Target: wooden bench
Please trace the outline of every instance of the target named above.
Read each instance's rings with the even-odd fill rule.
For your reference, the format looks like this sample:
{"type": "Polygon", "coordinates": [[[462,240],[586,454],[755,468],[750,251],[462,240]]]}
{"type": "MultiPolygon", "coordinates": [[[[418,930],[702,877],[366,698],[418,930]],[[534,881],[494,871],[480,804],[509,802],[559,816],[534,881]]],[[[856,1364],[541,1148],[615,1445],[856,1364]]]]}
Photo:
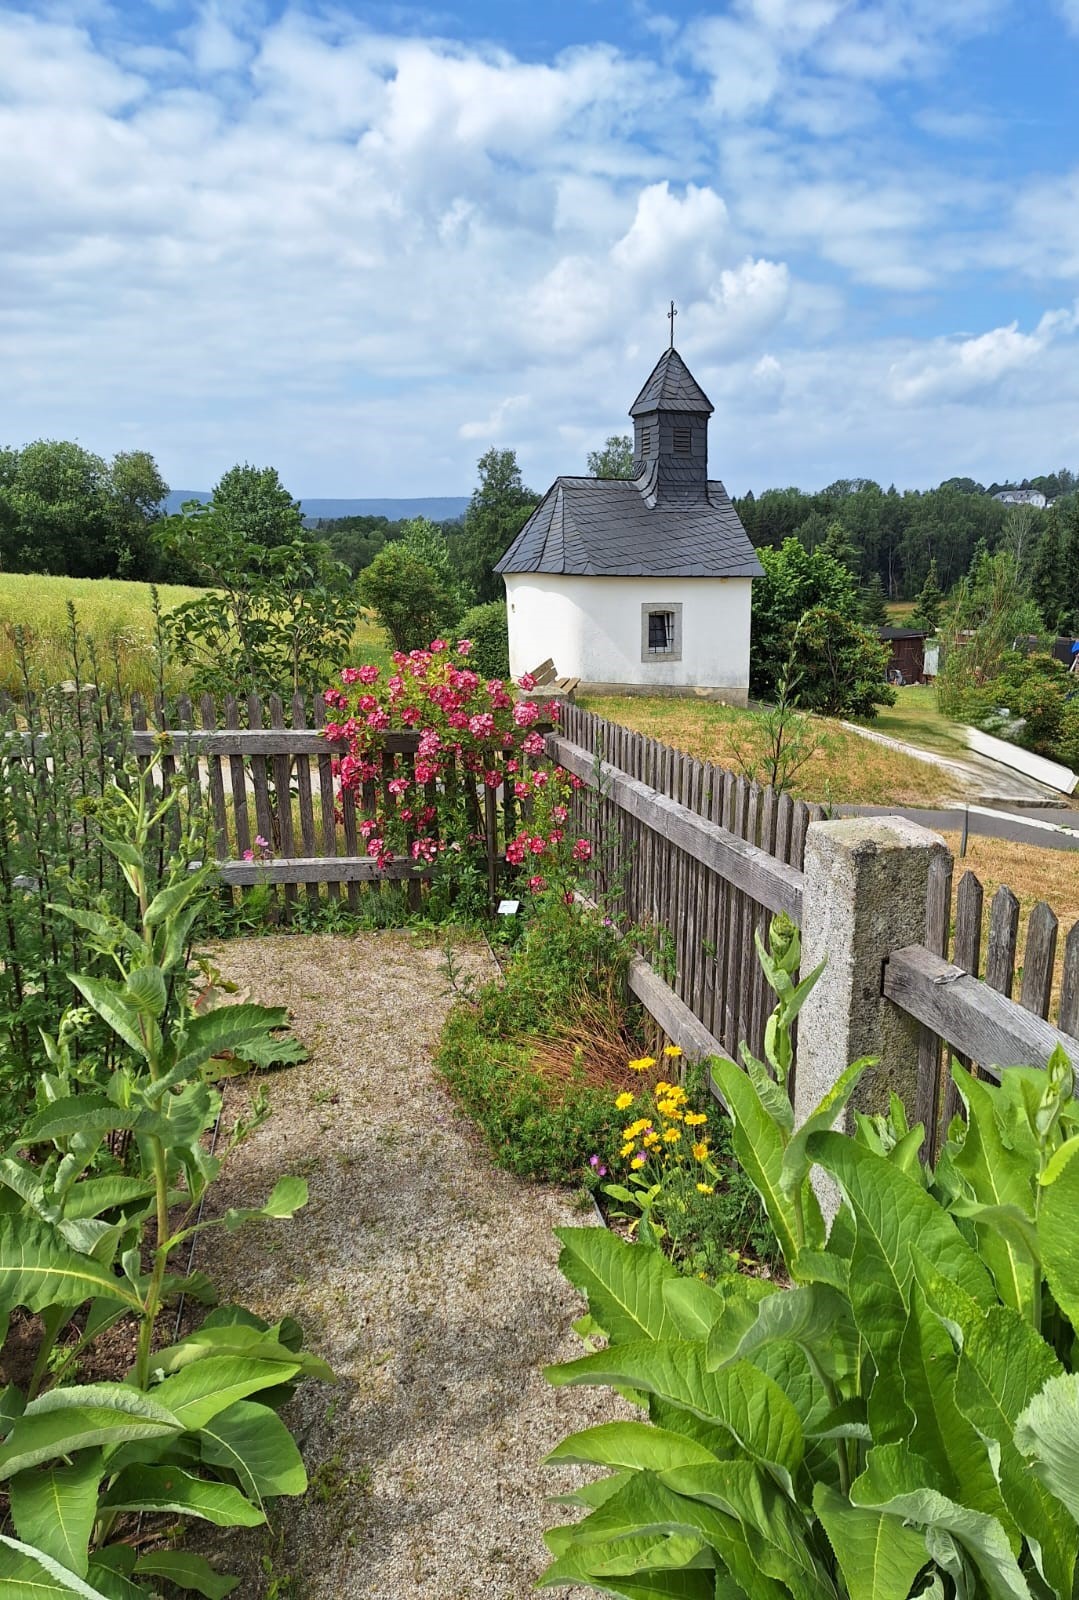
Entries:
{"type": "Polygon", "coordinates": [[[557,677],[553,661],[549,658],[529,674],[534,679],[535,687],[529,691],[521,691],[524,697],[535,699],[564,699],[572,703],[580,681],[579,677],[557,677]]]}

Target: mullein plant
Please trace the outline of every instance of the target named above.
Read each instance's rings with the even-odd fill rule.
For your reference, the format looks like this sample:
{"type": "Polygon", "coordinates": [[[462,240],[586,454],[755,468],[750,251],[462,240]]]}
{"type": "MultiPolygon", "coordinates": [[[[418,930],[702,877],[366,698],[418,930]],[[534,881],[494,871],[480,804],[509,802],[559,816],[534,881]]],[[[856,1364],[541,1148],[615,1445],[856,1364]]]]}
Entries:
{"type": "Polygon", "coordinates": [[[304,1181],[282,1176],[264,1204],[203,1220],[201,1204],[230,1150],[267,1112],[261,1096],[211,1155],[204,1139],[221,1115],[219,1079],[251,1061],[280,1058],[286,1010],[250,1004],[211,1005],[212,992],[197,989],[188,957],[215,870],[191,859],[192,840],[183,831],[157,888],[151,886],[148,859],[180,802],[178,791],[160,792],[153,762],[126,789],[114,788],[86,803],[137,909],[126,921],[102,897],[91,907],[58,904],[51,911],[75,924],[98,959],[94,971],[68,974],[84,1005],[68,1013],[47,1046],[49,1065],[38,1086],[35,1107],[0,1161],[0,1313],[5,1329],[16,1308],[39,1315],[43,1337],[27,1390],[10,1385],[0,1394],[0,1483],[9,1496],[13,1533],[0,1533],[0,1585],[20,1594],[112,1597],[154,1592],[162,1577],[214,1598],[235,1586],[193,1553],[169,1549],[146,1554],[131,1537],[135,1517],[164,1512],[242,1527],[263,1522],[268,1498],[303,1492],[307,1482],[299,1452],[276,1410],[304,1375],[330,1376],[324,1364],[302,1350],[302,1331],[289,1320],[272,1327],[236,1306],[214,1309],[195,1332],[162,1349],[157,1334],[164,1308],[180,1293],[213,1301],[208,1280],[174,1270],[176,1254],[206,1227],[238,1228],[252,1219],[289,1219],[307,1200],[304,1181]],[[107,1329],[126,1316],[138,1329],[135,1362],[123,1381],[82,1385],[72,1380],[79,1356],[107,1329]],[[112,1051],[80,1053],[81,1037],[91,1015],[113,1036],[112,1051]]]}
{"type": "Polygon", "coordinates": [[[777,996],[763,1061],[717,1061],[713,1070],[732,1119],[732,1145],[767,1209],[791,1284],[734,1275],[712,1285],[681,1274],[663,1254],[596,1228],[560,1230],[563,1272],[589,1299],[589,1338],[602,1334],[607,1346],[548,1371],[552,1384],[608,1384],[640,1406],[640,1418],[587,1428],[560,1443],[548,1460],[596,1465],[607,1473],[566,1498],[586,1515],[547,1535],[554,1558],[541,1583],[582,1585],[625,1600],[909,1600],[1072,1600],[1079,1549],[1079,1376],[1074,1355],[1079,1309],[1079,1114],[1071,1065],[1057,1052],[1045,1070],[1009,1066],[994,1084],[953,1066],[966,1117],[955,1119],[935,1172],[919,1161],[924,1129],[910,1126],[897,1100],[884,1117],[855,1116],[851,1135],[832,1129],[869,1062],[855,1063],[797,1131],[785,1087],[793,1056],[792,1021],[815,975],[795,981],[800,953],[794,928],[779,920],[759,953],[777,996]],[[842,1200],[828,1229],[809,1176],[814,1165],[831,1176],[842,1200]]]}

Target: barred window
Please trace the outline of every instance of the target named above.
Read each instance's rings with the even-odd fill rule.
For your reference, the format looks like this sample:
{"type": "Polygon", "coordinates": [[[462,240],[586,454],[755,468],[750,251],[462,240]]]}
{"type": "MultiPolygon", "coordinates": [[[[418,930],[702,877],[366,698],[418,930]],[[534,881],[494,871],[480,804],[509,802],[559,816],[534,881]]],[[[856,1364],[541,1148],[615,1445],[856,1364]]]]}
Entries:
{"type": "Polygon", "coordinates": [[[654,653],[666,653],[672,648],[674,639],[674,613],[669,611],[650,611],[648,615],[648,650],[654,653]]]}

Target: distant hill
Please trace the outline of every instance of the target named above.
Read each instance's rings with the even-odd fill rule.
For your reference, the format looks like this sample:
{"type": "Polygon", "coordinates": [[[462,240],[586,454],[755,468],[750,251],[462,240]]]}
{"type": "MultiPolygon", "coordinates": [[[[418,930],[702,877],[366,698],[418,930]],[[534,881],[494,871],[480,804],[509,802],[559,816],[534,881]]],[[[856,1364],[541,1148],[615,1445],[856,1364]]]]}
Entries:
{"type": "MultiPolygon", "coordinates": [[[[465,495],[440,497],[389,499],[304,499],[300,502],[306,519],[310,522],[349,516],[383,516],[392,521],[424,516],[436,521],[447,521],[462,517],[470,501],[465,495]]],[[[208,491],[172,490],[165,501],[165,509],[170,514],[178,512],[185,501],[195,500],[205,503],[211,498],[208,491]]]]}

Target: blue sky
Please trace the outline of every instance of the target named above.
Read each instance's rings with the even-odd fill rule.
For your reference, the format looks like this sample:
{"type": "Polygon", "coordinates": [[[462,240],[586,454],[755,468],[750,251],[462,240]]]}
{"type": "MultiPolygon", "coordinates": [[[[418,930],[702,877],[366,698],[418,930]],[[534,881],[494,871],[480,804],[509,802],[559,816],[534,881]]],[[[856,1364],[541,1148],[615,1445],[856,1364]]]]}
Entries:
{"type": "Polygon", "coordinates": [[[527,481],[540,490],[614,432],[666,341],[666,302],[678,301],[677,344],[715,404],[710,464],[734,492],[859,474],[913,488],[957,472],[988,481],[1079,462],[1079,0],[740,0],[724,5],[496,0],[441,6],[220,1],[0,3],[0,443],[73,436],[97,451],[150,448],[173,487],[205,488],[238,459],[275,465],[298,496],[466,494],[489,444],[515,447],[527,481]]]}

